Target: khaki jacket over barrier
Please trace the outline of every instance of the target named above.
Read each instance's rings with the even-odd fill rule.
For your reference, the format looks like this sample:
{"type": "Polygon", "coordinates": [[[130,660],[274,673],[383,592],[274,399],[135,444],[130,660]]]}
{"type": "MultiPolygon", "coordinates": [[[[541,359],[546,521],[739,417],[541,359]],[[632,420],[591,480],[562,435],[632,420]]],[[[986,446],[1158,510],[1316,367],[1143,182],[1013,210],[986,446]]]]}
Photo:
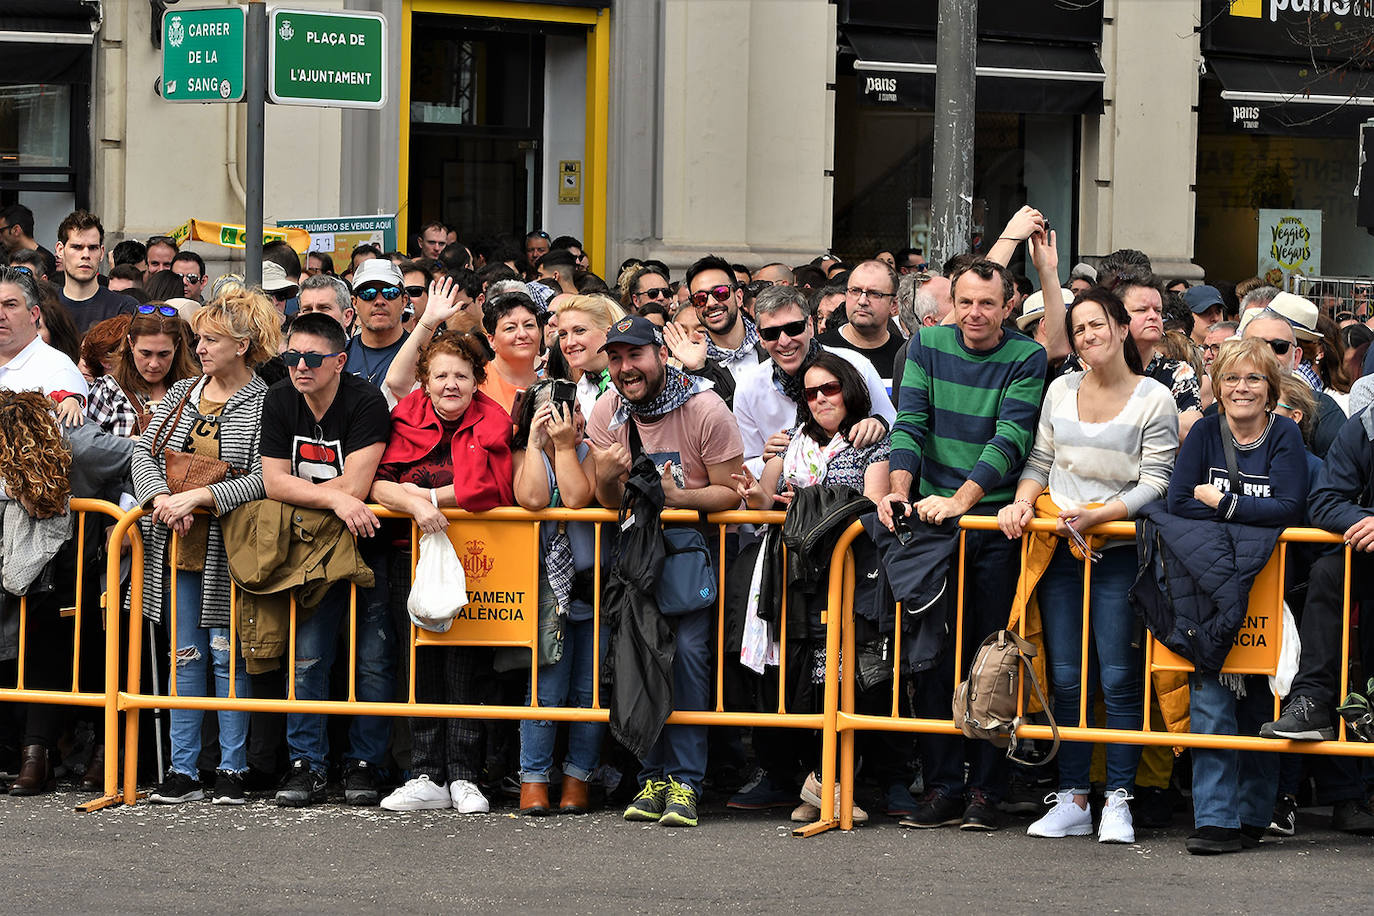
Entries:
{"type": "MultiPolygon", "coordinates": [[[[1053,686],[1047,676],[1042,624],[1036,589],[1062,538],[1052,532],[1034,532],[1027,537],[1016,593],[1007,627],[1016,633],[1023,614],[1025,619],[1024,638],[1036,646],[1037,653],[1032,662],[1037,676],[1050,692],[1053,686]]],[[[1155,693],[1167,728],[1174,732],[1186,732],[1190,728],[1187,672],[1158,671],[1153,673],[1155,693]]],[[[1035,515],[1041,519],[1056,519],[1061,511],[1046,491],[1035,502],[1035,515]]],[[[1033,695],[1027,695],[1026,712],[1041,712],[1039,702],[1033,695]]],[[[1100,537],[1088,537],[1090,548],[1098,551],[1107,539],[1100,537]]],[[[1075,557],[1082,559],[1074,546],[1075,557]]]]}
{"type": "Polygon", "coordinates": [[[297,507],[267,498],[246,503],[220,519],[231,575],[241,590],[237,617],[238,635],[245,660],[245,667],[249,674],[275,670],[289,643],[290,599],[293,593],[302,618],[318,605],[333,584],[347,580],[365,588],[374,586],[375,574],[363,560],[344,522],[331,511],[297,507]]]}

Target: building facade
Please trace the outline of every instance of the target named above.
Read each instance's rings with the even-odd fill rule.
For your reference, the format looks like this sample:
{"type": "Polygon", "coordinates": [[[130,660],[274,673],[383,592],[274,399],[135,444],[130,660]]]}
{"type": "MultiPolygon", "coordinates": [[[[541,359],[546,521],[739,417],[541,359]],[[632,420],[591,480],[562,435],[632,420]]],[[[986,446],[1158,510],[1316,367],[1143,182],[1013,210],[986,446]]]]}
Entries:
{"type": "MultiPolygon", "coordinates": [[[[387,21],[389,100],[381,110],[267,106],[266,220],[397,213],[402,247],[428,219],[444,220],[464,238],[537,229],[580,237],[602,273],[629,257],[656,257],[681,267],[708,250],[745,263],[808,261],[828,249],[851,258],[922,242],[929,220],[937,0],[298,0],[290,8],[380,11],[387,21]]],[[[1324,44],[1286,0],[980,0],[975,165],[975,232],[992,233],[1024,201],[1042,208],[1058,231],[1064,266],[1126,246],[1145,250],[1163,275],[1235,280],[1254,272],[1260,207],[1323,210],[1326,270],[1361,274],[1373,240],[1355,226],[1356,130],[1374,102],[1343,46],[1324,44]],[[1327,73],[1299,64],[1314,45],[1327,73]]],[[[0,202],[24,201],[37,213],[38,241],[50,246],[58,218],[76,205],[99,213],[113,239],[164,233],[189,218],[242,222],[245,150],[244,105],[173,105],[159,97],[161,16],[185,7],[170,0],[0,0],[0,202]]],[[[1374,28],[1371,5],[1360,0],[1316,0],[1349,29],[1374,28]]],[[[203,249],[222,270],[234,263],[229,249],[203,249]]]]}

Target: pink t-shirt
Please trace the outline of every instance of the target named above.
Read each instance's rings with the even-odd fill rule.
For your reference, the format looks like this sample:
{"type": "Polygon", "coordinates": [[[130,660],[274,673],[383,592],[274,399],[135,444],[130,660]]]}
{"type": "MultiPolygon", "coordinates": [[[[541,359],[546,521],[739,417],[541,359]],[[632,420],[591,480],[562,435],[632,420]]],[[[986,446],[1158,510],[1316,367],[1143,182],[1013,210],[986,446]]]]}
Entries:
{"type": "MultiPolygon", "coordinates": [[[[699,489],[710,485],[708,466],[742,458],[743,449],[737,421],[718,394],[708,390],[692,397],[682,406],[651,422],[638,421],[643,448],[661,471],[668,461],[672,462],[674,476],[678,486],[687,489],[699,489]]],[[[609,421],[621,401],[618,392],[611,387],[597,401],[587,425],[587,435],[593,444],[603,449],[618,441],[629,449],[628,423],[608,432],[609,421]]]]}

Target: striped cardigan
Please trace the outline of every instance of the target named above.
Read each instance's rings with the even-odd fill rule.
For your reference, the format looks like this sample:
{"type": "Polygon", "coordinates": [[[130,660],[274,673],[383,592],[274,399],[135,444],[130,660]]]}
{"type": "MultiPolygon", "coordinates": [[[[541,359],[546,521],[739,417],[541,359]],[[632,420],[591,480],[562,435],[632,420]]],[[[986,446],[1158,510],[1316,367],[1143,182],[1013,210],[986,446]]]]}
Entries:
{"type": "MultiPolygon", "coordinates": [[[[260,451],[261,412],[268,386],[256,375],[227,401],[220,418],[220,459],[247,473],[209,486],[215,504],[210,518],[199,623],[200,627],[229,627],[231,578],[218,517],[249,501],[265,498],[260,451]]],[[[137,500],[146,509],[157,495],[170,493],[166,480],[164,455],[152,453],[154,433],[159,432],[163,419],[175,411],[185,393],[198,385],[199,379],[186,379],[174,385],[163,399],[148,429],[134,445],[130,468],[137,500]]],[[[155,622],[161,622],[169,579],[165,577],[168,560],[169,528],[146,517],[139,522],[145,546],[143,614],[155,622]]],[[[200,390],[195,391],[167,441],[170,448],[184,450],[194,421],[200,390]]]]}

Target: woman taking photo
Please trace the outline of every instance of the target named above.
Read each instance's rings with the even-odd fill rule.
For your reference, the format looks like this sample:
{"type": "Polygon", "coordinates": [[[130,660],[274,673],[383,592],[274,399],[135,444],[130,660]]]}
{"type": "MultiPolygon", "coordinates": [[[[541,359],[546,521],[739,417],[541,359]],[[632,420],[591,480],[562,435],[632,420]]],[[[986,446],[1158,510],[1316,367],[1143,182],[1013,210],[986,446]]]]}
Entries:
{"type": "Polygon", "coordinates": [[[126,337],[109,372],[97,379],[92,386],[86,409],[86,417],[107,432],[121,436],[138,436],[146,429],[153,413],[161,403],[170,387],[197,374],[198,369],[190,353],[191,328],[178,314],[175,307],[162,304],[144,304],[131,320],[126,337]]]}
{"type": "Polygon", "coordinates": [[[483,324],[494,354],[486,369],[486,379],[479,389],[498,403],[509,413],[513,412],[519,396],[538,380],[537,369],[542,334],[533,300],[526,293],[510,292],[496,297],[484,305],[483,324]]]}
{"type": "MultiPolygon", "coordinates": [[[[169,612],[173,575],[177,610],[172,641],[177,691],[180,696],[203,696],[211,668],[218,698],[229,696],[230,657],[240,649],[229,642],[231,578],[218,517],[247,502],[265,497],[260,458],[260,417],[267,385],[254,374],[253,367],[279,352],[280,319],[272,300],[259,291],[237,288],[195,315],[194,331],[201,337],[196,348],[204,375],[179,381],[166,392],[148,428],[134,446],[130,467],[136,496],[147,513],[140,523],[145,545],[143,614],[159,624],[169,612]],[[226,462],[232,468],[225,480],[175,493],[168,485],[166,456],[168,448],[226,462]],[[209,515],[193,516],[195,509],[209,509],[209,515]],[[179,536],[171,549],[172,532],[179,536]]],[[[173,804],[204,798],[196,765],[201,746],[202,710],[171,710],[171,763],[167,777],[149,797],[154,803],[173,804]]],[[[244,804],[242,777],[247,768],[246,747],[249,713],[238,711],[218,712],[220,754],[213,796],[214,804],[244,804]]],[[[234,672],[234,691],[239,698],[248,696],[248,675],[240,657],[234,672]]]]}
{"type": "Polygon", "coordinates": [[[577,295],[561,299],[555,309],[557,317],[559,347],[577,388],[577,401],[584,416],[589,416],[596,401],[610,384],[606,354],[600,349],[604,345],[607,329],[626,315],[618,303],[608,297],[597,295],[577,295]]]}
{"type": "MultiPolygon", "coordinates": [[[[594,658],[593,571],[596,563],[594,526],[587,523],[543,522],[540,527],[542,564],[539,591],[540,648],[546,631],[558,630],[562,656],[554,659],[539,658],[538,705],[590,707],[593,693],[594,658]]],[[[593,503],[594,483],[582,466],[589,449],[582,436],[585,422],[575,400],[554,400],[555,391],[571,386],[561,381],[542,381],[526,391],[512,445],[516,501],[531,512],[553,506],[580,509],[593,503]]],[[[520,724],[520,813],[542,815],[550,812],[548,784],[553,765],[557,724],[547,721],[522,720],[520,724]]],[[[581,814],[589,809],[588,777],[600,762],[600,748],[606,725],[593,722],[569,722],[559,812],[581,814]]],[[[598,645],[604,658],[608,640],[603,636],[598,645]]],[[[528,685],[525,703],[531,702],[528,685]]]]}
{"type": "MultiPolygon", "coordinates": [[[[512,425],[508,413],[478,389],[487,376],[487,343],[476,333],[441,334],[421,352],[417,369],[419,388],[402,398],[393,411],[390,435],[370,496],[386,508],[412,516],[423,533],[444,532],[449,525],[442,507],[479,511],[515,503],[510,446],[512,425]]],[[[461,813],[485,813],[490,806],[476,784],[484,765],[480,729],[468,719],[418,717],[410,719],[413,747],[410,771],[415,775],[383,800],[380,806],[393,812],[454,807],[461,813]]],[[[483,650],[464,646],[437,646],[420,648],[414,657],[416,702],[459,704],[478,703],[475,681],[483,650]]],[[[392,569],[410,578],[409,536],[398,549],[392,569]]]]}
{"type": "MultiPolygon", "coordinates": [[[[1088,371],[1061,376],[1048,386],[1034,444],[1012,502],[998,513],[999,526],[1008,538],[1019,538],[1035,516],[1056,518],[1057,543],[1039,578],[1038,595],[1056,721],[1067,724],[1078,721],[1081,683],[1089,689],[1100,679],[1108,728],[1130,729],[1141,727],[1141,655],[1132,644],[1136,618],[1127,597],[1138,568],[1134,540],[1109,541],[1093,569],[1088,671],[1082,672],[1083,559],[1071,549],[1071,535],[1105,522],[1132,519],[1142,506],[1165,495],[1178,444],[1178,414],[1170,390],[1144,375],[1141,349],[1131,335],[1131,317],[1120,298],[1108,290],[1094,287],[1066,308],[1066,329],[1079,363],[1088,371]]],[[[1050,810],[1027,829],[1030,836],[1054,838],[1092,834],[1092,817],[1088,802],[1092,745],[1066,742],[1059,751],[1059,785],[1050,810]]],[[[1099,842],[1133,843],[1135,829],[1128,804],[1140,753],[1138,746],[1111,744],[1106,747],[1106,798],[1098,834],[1099,842]]],[[[1089,697],[1086,725],[1093,725],[1093,702],[1089,697]]]]}
{"type": "MultiPolygon", "coordinates": [[[[1308,493],[1308,462],[1300,429],[1293,420],[1275,414],[1284,380],[1276,359],[1265,339],[1251,338],[1224,344],[1211,368],[1220,413],[1199,422],[1182,446],[1168,492],[1168,511],[1178,517],[1277,529],[1303,524],[1308,493]],[[1237,476],[1245,482],[1245,493],[1232,492],[1224,435],[1233,439],[1237,476]]],[[[1279,755],[1194,747],[1192,787],[1195,830],[1185,844],[1192,854],[1219,854],[1258,844],[1272,821],[1277,790],[1279,755]]],[[[1189,678],[1192,731],[1202,734],[1253,734],[1272,717],[1273,697],[1264,676],[1194,672],[1189,678]]]]}

